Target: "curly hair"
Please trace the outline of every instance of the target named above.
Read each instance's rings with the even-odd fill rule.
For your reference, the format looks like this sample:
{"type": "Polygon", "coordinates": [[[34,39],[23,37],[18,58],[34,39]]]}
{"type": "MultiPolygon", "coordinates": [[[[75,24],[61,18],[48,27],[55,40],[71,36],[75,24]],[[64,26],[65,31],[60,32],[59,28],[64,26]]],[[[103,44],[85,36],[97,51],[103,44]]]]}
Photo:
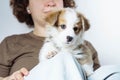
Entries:
{"type": "MultiPolygon", "coordinates": [[[[29,15],[26,9],[29,4],[29,0],[10,0],[10,5],[13,11],[13,15],[17,18],[19,22],[24,23],[25,23],[30,27],[34,27],[33,19],[32,18],[30,14],[29,15]]],[[[64,7],[75,7],[75,3],[74,0],[63,0],[64,7]]]]}

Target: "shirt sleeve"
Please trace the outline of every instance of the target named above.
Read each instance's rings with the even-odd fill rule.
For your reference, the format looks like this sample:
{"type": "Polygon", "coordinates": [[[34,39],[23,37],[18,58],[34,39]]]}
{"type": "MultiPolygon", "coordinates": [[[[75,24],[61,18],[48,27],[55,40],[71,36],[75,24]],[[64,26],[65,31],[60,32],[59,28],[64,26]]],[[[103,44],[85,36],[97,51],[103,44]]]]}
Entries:
{"type": "Polygon", "coordinates": [[[9,50],[8,49],[7,38],[6,38],[1,42],[0,47],[0,77],[5,77],[9,75],[10,64],[9,63],[9,58],[8,54],[9,50]]]}

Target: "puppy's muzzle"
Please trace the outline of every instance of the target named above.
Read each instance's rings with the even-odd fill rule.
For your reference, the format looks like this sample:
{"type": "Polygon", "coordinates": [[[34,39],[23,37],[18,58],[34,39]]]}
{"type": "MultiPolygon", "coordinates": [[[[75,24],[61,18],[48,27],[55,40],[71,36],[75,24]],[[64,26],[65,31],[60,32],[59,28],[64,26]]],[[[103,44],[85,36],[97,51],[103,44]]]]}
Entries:
{"type": "Polygon", "coordinates": [[[67,42],[71,42],[73,39],[73,37],[69,36],[67,36],[67,42]]]}

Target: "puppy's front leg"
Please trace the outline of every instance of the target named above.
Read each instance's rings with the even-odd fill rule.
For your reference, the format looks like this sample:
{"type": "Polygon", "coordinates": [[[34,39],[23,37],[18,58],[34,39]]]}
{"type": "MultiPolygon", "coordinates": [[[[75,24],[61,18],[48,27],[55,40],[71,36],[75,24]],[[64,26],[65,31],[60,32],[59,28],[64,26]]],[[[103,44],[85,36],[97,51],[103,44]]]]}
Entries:
{"type": "Polygon", "coordinates": [[[49,59],[53,57],[57,54],[57,49],[55,48],[53,43],[51,42],[45,42],[43,46],[40,51],[39,56],[39,60],[41,61],[49,59]]]}
{"type": "Polygon", "coordinates": [[[57,54],[57,51],[53,50],[54,51],[49,51],[47,55],[46,56],[47,59],[49,59],[53,57],[57,54]]]}
{"type": "Polygon", "coordinates": [[[94,71],[93,70],[93,64],[86,64],[88,63],[82,65],[82,66],[85,71],[87,75],[88,76],[92,75],[94,71]]]}

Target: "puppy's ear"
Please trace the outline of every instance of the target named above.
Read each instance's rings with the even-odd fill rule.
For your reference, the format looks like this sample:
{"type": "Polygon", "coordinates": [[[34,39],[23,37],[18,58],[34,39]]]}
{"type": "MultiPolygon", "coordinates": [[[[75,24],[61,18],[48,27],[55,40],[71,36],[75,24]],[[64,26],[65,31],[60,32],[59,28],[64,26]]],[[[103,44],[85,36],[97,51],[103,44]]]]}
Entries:
{"type": "Polygon", "coordinates": [[[59,16],[61,12],[62,11],[54,11],[56,12],[52,12],[49,14],[48,15],[45,19],[46,22],[51,25],[55,25],[58,21],[59,16]]]}
{"type": "Polygon", "coordinates": [[[88,20],[83,16],[81,16],[82,21],[82,25],[86,32],[90,27],[90,25],[88,20]]]}

